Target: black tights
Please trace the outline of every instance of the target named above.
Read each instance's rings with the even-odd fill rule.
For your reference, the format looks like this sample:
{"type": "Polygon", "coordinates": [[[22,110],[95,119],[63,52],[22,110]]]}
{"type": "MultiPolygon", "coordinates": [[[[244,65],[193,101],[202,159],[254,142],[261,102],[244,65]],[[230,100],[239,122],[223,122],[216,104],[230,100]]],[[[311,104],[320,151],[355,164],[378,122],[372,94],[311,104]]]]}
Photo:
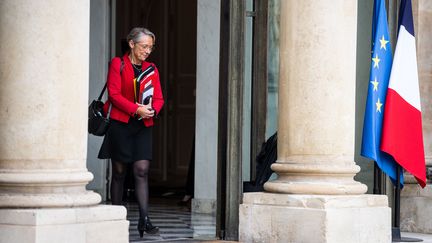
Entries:
{"type": "MultiPolygon", "coordinates": [[[[140,218],[143,218],[148,215],[148,176],[150,161],[146,160],[138,160],[133,163],[133,171],[135,183],[135,191],[137,200],[139,206],[140,218]]],[[[127,167],[127,164],[116,161],[112,161],[112,170],[111,195],[112,205],[122,205],[123,187],[125,179],[127,167]]]]}

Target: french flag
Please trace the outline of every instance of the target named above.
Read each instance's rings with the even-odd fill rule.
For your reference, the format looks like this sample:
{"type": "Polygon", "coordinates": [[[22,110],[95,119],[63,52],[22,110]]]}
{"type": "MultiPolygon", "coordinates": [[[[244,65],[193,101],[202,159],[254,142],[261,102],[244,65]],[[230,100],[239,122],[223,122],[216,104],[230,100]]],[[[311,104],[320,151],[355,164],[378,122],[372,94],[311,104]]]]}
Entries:
{"type": "Polygon", "coordinates": [[[422,129],[422,119],[417,66],[415,37],[414,32],[411,0],[402,0],[399,15],[399,29],[397,41],[386,99],[384,112],[383,129],[381,145],[381,150],[391,155],[403,168],[414,176],[423,188],[426,184],[426,177],[425,160],[422,129]]]}

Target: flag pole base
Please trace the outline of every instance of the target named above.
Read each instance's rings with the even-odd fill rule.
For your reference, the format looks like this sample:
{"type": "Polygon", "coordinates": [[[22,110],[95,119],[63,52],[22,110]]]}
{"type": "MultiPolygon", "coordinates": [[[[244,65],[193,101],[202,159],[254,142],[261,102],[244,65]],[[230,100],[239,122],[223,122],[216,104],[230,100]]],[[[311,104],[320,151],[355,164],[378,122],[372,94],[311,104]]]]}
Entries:
{"type": "Polygon", "coordinates": [[[396,227],[392,227],[392,242],[423,242],[423,240],[421,239],[406,237],[401,237],[400,228],[396,227]]]}

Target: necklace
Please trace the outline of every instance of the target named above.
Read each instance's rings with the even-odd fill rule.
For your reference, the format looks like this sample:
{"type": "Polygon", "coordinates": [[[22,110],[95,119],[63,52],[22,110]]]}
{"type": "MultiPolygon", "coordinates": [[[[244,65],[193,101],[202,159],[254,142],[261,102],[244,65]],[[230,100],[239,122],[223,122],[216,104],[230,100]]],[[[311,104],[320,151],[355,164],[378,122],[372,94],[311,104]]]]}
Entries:
{"type": "Polygon", "coordinates": [[[139,72],[143,71],[142,70],[142,65],[138,65],[138,63],[136,67],[135,65],[132,61],[132,57],[130,53],[129,55],[129,59],[131,60],[131,63],[134,69],[135,69],[139,72]]]}
{"type": "Polygon", "coordinates": [[[134,66],[136,65],[132,63],[131,63],[134,68],[138,71],[141,72],[142,70],[142,66],[140,65],[134,66]],[[137,66],[138,66],[140,67],[138,68],[137,66]]]}

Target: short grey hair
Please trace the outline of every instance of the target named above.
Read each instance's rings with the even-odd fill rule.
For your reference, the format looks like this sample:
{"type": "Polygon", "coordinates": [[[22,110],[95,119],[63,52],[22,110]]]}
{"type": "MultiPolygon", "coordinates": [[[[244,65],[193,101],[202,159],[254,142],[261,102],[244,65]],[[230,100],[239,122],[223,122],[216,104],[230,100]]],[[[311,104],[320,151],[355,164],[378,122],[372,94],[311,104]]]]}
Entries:
{"type": "Polygon", "coordinates": [[[146,28],[138,27],[134,27],[130,32],[127,37],[127,40],[128,44],[131,40],[135,43],[137,43],[141,37],[145,35],[148,36],[152,37],[153,41],[154,44],[156,40],[155,34],[146,28]]]}

